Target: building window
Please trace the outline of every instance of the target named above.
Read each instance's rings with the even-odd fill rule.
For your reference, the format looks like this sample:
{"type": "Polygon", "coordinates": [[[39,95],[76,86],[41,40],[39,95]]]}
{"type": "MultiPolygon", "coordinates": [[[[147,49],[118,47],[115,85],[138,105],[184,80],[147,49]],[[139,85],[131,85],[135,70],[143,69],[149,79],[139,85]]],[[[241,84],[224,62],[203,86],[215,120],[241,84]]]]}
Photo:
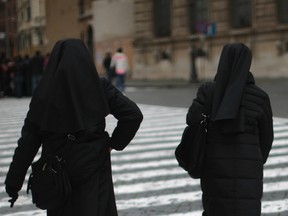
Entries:
{"type": "Polygon", "coordinates": [[[155,36],[157,37],[161,37],[170,36],[171,32],[171,0],[154,0],[154,10],[155,36]]]}
{"type": "Polygon", "coordinates": [[[79,3],[79,11],[80,15],[84,14],[84,9],[85,11],[84,4],[84,0],[79,0],[78,5],[79,3]]]}
{"type": "Polygon", "coordinates": [[[233,28],[251,27],[251,0],[230,0],[231,4],[231,23],[233,28]]]}
{"type": "Polygon", "coordinates": [[[286,0],[278,0],[278,19],[279,23],[288,23],[288,12],[287,14],[288,8],[288,1],[286,0]]]}
{"type": "Polygon", "coordinates": [[[29,5],[26,10],[27,10],[27,21],[30,21],[31,19],[31,8],[29,5]]]}
{"type": "Polygon", "coordinates": [[[208,17],[208,0],[190,0],[189,10],[190,20],[190,32],[193,33],[207,33],[208,17]]]}

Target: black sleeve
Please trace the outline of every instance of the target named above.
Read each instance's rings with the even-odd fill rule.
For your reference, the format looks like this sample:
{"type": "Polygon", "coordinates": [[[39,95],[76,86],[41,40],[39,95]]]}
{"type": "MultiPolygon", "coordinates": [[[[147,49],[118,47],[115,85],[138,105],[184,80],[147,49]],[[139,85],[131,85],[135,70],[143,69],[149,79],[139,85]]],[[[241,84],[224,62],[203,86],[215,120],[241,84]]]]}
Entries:
{"type": "Polygon", "coordinates": [[[189,146],[189,144],[194,137],[199,126],[200,121],[204,118],[202,118],[202,114],[204,107],[204,105],[208,90],[211,85],[210,83],[203,83],[199,88],[197,92],[196,98],[193,100],[192,104],[189,108],[188,112],[186,116],[186,123],[187,125],[182,135],[181,143],[184,143],[184,146],[186,142],[189,146]]]}
{"type": "Polygon", "coordinates": [[[207,84],[205,83],[199,87],[196,98],[193,100],[192,104],[189,108],[188,112],[186,116],[186,123],[187,125],[182,135],[181,143],[190,143],[194,136],[201,120],[202,120],[202,116],[201,115],[202,111],[203,111],[207,88],[207,84]]]}
{"type": "Polygon", "coordinates": [[[260,146],[262,153],[263,159],[263,163],[266,163],[268,156],[272,146],[272,144],[274,137],[273,126],[272,111],[270,101],[268,95],[263,106],[264,110],[264,113],[259,121],[259,132],[260,146]]]}
{"type": "Polygon", "coordinates": [[[128,145],[135,135],[138,130],[143,119],[143,115],[139,108],[135,103],[125,96],[119,91],[109,82],[105,78],[101,78],[101,82],[104,88],[104,91],[107,98],[111,114],[118,120],[117,125],[114,130],[111,137],[110,144],[112,149],[118,150],[122,150],[128,145]]]}
{"type": "Polygon", "coordinates": [[[191,145],[191,140],[193,140],[196,134],[197,130],[199,126],[199,123],[202,119],[201,114],[203,110],[206,95],[206,91],[207,85],[203,84],[198,89],[196,98],[192,100],[192,105],[190,106],[186,116],[186,123],[187,125],[183,132],[180,143],[177,147],[175,151],[175,155],[177,160],[179,164],[184,170],[188,171],[188,162],[191,155],[190,153],[191,145]]]}
{"type": "Polygon", "coordinates": [[[20,139],[18,141],[18,145],[15,150],[12,161],[10,165],[9,170],[6,177],[5,184],[10,186],[14,188],[19,191],[23,184],[25,177],[27,171],[38,151],[41,145],[41,137],[39,133],[39,129],[36,125],[31,122],[26,118],[24,124],[22,128],[21,135],[20,139]]]}
{"type": "Polygon", "coordinates": [[[201,113],[203,112],[204,106],[205,101],[208,89],[210,84],[208,83],[203,83],[198,89],[196,97],[192,102],[192,104],[189,108],[188,112],[186,116],[186,122],[188,126],[190,126],[196,124],[198,125],[202,118],[201,113]]]}

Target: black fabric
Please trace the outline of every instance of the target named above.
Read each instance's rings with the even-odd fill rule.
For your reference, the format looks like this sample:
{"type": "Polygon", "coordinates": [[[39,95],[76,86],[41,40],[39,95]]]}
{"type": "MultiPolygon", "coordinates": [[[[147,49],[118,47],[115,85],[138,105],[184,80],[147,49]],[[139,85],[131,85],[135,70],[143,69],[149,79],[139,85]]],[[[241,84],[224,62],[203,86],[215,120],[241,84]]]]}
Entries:
{"type": "Polygon", "coordinates": [[[17,189],[11,187],[7,185],[6,185],[5,189],[7,194],[8,194],[11,199],[8,200],[9,203],[10,201],[10,206],[11,208],[15,205],[14,204],[18,198],[18,190],[15,190],[17,189]]]}
{"type": "Polygon", "coordinates": [[[38,75],[36,74],[42,75],[43,72],[44,60],[43,56],[39,53],[37,52],[31,59],[29,62],[29,69],[31,74],[34,75],[38,75]]]}
{"type": "Polygon", "coordinates": [[[69,177],[65,167],[65,159],[59,157],[55,155],[42,155],[38,161],[34,162],[31,166],[32,172],[28,180],[27,187],[27,195],[31,191],[33,203],[40,209],[54,209],[62,205],[71,195],[71,185],[69,177]]]}
{"type": "Polygon", "coordinates": [[[222,51],[218,67],[217,73],[215,77],[216,84],[214,91],[214,96],[212,110],[212,121],[231,119],[235,119],[238,113],[240,105],[242,98],[243,91],[246,84],[247,78],[250,68],[252,59],[252,55],[250,49],[243,44],[229,44],[225,45],[222,51]]]}
{"type": "MultiPolygon", "coordinates": [[[[103,118],[101,122],[84,131],[80,132],[75,145],[72,146],[66,164],[72,187],[72,194],[64,206],[48,212],[48,216],[106,216],[116,216],[117,214],[111,172],[111,165],[109,149],[110,147],[114,149],[121,150],[125,148],[133,138],[137,131],[143,118],[142,113],[135,103],[127,98],[103,77],[100,81],[112,115],[118,120],[117,125],[113,132],[111,138],[105,130],[105,119],[103,118]]],[[[17,192],[21,189],[25,176],[27,170],[42,143],[42,154],[46,155],[56,152],[63,147],[67,136],[66,134],[47,132],[40,132],[38,126],[26,118],[25,123],[22,129],[22,135],[18,142],[18,146],[15,151],[5,182],[5,184],[16,189],[17,192]]]]}
{"type": "MultiPolygon", "coordinates": [[[[91,114],[92,119],[96,115],[91,126],[86,125],[84,130],[78,131],[81,127],[72,127],[77,131],[76,136],[76,140],[70,150],[65,162],[72,189],[72,193],[65,204],[61,207],[47,212],[47,216],[117,216],[117,212],[113,187],[110,156],[110,148],[118,150],[123,150],[133,138],[140,126],[143,116],[137,105],[119,91],[109,82],[103,78],[99,79],[96,73],[96,78],[91,82],[80,76],[76,75],[86,88],[90,88],[89,95],[81,99],[86,100],[95,100],[87,104],[106,103],[108,108],[100,104],[99,107],[103,106],[104,111],[99,113],[95,110],[91,110],[97,114],[91,114]],[[105,130],[105,116],[108,111],[117,119],[117,124],[111,136],[105,130]],[[99,88],[99,92],[95,91],[99,88]]],[[[20,190],[23,184],[27,171],[42,144],[42,155],[54,154],[64,147],[67,133],[59,131],[67,131],[67,127],[65,130],[59,130],[58,121],[54,123],[55,129],[51,128],[47,129],[47,123],[43,128],[42,121],[37,121],[37,117],[41,117],[42,110],[52,106],[50,102],[56,102],[47,96],[57,94],[54,90],[48,91],[46,88],[60,87],[60,82],[56,85],[48,86],[49,80],[54,80],[53,76],[57,76],[62,73],[52,75],[47,75],[38,89],[37,95],[32,98],[29,110],[23,125],[21,135],[5,180],[5,185],[9,187],[14,188],[16,192],[20,190]],[[43,101],[39,96],[45,96],[43,101]]],[[[68,89],[72,91],[70,97],[79,99],[78,96],[74,96],[77,92],[66,87],[60,95],[68,94],[68,89]]],[[[83,65],[83,69],[87,70],[92,68],[84,66],[88,62],[80,57],[83,65]]],[[[88,76],[91,80],[95,76],[83,71],[80,71],[84,76],[88,76]]],[[[60,103],[67,108],[67,112],[71,114],[74,110],[62,104],[67,100],[60,103]]],[[[65,41],[59,43],[56,47],[60,48],[65,41]]],[[[78,73],[72,69],[71,75],[78,73]]],[[[53,112],[45,112],[52,116],[53,112]]],[[[71,105],[73,100],[66,102],[71,105]]],[[[63,80],[64,73],[59,78],[63,80]]],[[[90,70],[92,74],[97,71],[90,70]]],[[[61,83],[67,87],[66,82],[61,83]]],[[[53,127],[53,121],[49,126],[53,127]]],[[[71,78],[71,81],[78,81],[71,78]]],[[[78,85],[73,85],[75,89],[78,85]]]]}
{"type": "MultiPolygon", "coordinates": [[[[249,72],[243,92],[240,106],[244,113],[244,131],[238,132],[223,133],[221,126],[222,121],[210,122],[208,129],[208,137],[206,149],[206,160],[203,175],[201,179],[201,187],[203,194],[202,200],[205,213],[208,216],[261,216],[261,200],[263,192],[263,165],[267,160],[273,140],[273,127],[272,112],[269,97],[264,91],[255,85],[253,75],[249,72]]],[[[199,87],[196,99],[199,104],[204,104],[210,87],[205,83],[199,87]]],[[[191,106],[187,114],[187,126],[193,128],[194,122],[199,118],[195,114],[199,112],[196,106],[191,106]]]]}
{"type": "Polygon", "coordinates": [[[29,119],[40,127],[40,131],[47,131],[59,133],[71,133],[87,129],[104,118],[109,112],[107,101],[104,98],[103,91],[100,85],[99,78],[92,58],[84,43],[80,40],[76,39],[68,39],[56,43],[52,51],[46,70],[40,83],[31,101],[30,108],[28,115],[29,119]]]}
{"type": "MultiPolygon", "coordinates": [[[[183,168],[191,177],[196,179],[201,177],[203,171],[203,167],[205,162],[205,158],[206,150],[205,151],[206,143],[206,139],[208,126],[210,119],[211,105],[213,93],[213,88],[211,88],[208,95],[204,105],[195,100],[193,102],[189,110],[190,111],[194,112],[195,119],[193,123],[186,127],[183,132],[180,144],[177,147],[175,151],[175,156],[178,162],[179,166],[183,168]]],[[[207,83],[207,85],[213,85],[213,83],[207,83]]]]}

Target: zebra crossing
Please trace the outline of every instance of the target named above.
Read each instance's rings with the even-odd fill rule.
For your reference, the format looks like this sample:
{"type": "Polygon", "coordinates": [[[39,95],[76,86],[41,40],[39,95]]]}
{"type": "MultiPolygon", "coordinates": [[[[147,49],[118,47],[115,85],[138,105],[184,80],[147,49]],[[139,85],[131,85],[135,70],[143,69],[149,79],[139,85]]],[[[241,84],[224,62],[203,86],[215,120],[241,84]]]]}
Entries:
{"type": "MultiPolygon", "coordinates": [[[[180,140],[185,124],[185,119],[187,108],[181,108],[165,107],[149,105],[139,105],[144,115],[144,120],[135,138],[127,148],[121,152],[112,151],[112,162],[113,178],[119,216],[200,216],[202,208],[201,203],[201,192],[199,184],[199,180],[192,179],[178,166],[174,156],[174,151],[180,140]]],[[[28,107],[30,99],[12,99],[0,99],[0,216],[44,216],[45,212],[34,207],[31,203],[31,197],[25,194],[25,183],[14,208],[10,208],[3,183],[13,154],[28,107]]],[[[264,195],[262,201],[262,213],[266,216],[288,216],[288,123],[288,119],[274,118],[274,123],[275,139],[271,153],[264,170],[264,195]]],[[[117,121],[111,116],[107,116],[107,131],[111,133],[117,121]]]]}

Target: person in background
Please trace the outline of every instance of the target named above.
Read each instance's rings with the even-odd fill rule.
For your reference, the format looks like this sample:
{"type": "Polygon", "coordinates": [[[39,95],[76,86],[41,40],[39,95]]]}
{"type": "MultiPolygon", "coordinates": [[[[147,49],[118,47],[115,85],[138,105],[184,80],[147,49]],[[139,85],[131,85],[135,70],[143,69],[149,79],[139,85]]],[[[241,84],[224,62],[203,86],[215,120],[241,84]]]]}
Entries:
{"type": "Polygon", "coordinates": [[[112,82],[115,75],[115,68],[110,68],[111,60],[111,54],[110,52],[106,52],[105,57],[103,61],[103,66],[105,70],[106,74],[106,76],[109,82],[112,82]]]}
{"type": "Polygon", "coordinates": [[[31,70],[32,78],[32,94],[34,94],[34,92],[42,77],[44,64],[44,59],[40,52],[41,51],[36,51],[34,56],[31,59],[29,63],[29,69],[31,70]]]}
{"type": "Polygon", "coordinates": [[[206,82],[199,87],[197,95],[189,109],[187,115],[187,132],[183,133],[182,140],[189,141],[188,137],[193,137],[201,119],[201,113],[204,105],[207,101],[208,94],[212,93],[211,105],[209,114],[207,143],[205,149],[206,158],[202,176],[201,177],[202,201],[204,210],[203,216],[261,216],[261,200],[263,192],[263,167],[268,157],[274,137],[273,130],[272,110],[268,94],[256,85],[254,78],[250,70],[252,55],[248,47],[240,43],[232,43],[224,46],[220,59],[217,72],[213,82],[206,82]]]}
{"type": "Polygon", "coordinates": [[[19,98],[21,98],[23,95],[24,84],[23,67],[23,59],[21,55],[19,55],[15,58],[14,67],[14,84],[15,88],[14,91],[14,95],[19,98]]]}
{"type": "Polygon", "coordinates": [[[0,98],[4,97],[5,93],[4,94],[5,90],[4,92],[5,78],[5,72],[7,71],[7,67],[5,63],[6,55],[4,52],[1,52],[0,57],[0,98]]]}
{"type": "Polygon", "coordinates": [[[47,67],[48,62],[50,57],[50,53],[47,53],[44,58],[43,65],[43,71],[45,71],[47,67]]]}
{"type": "Polygon", "coordinates": [[[117,52],[113,55],[110,66],[110,68],[114,68],[115,66],[116,80],[116,87],[122,92],[126,91],[125,90],[125,77],[129,69],[128,59],[126,55],[123,53],[123,49],[122,48],[118,48],[117,52]]]}
{"type": "Polygon", "coordinates": [[[15,85],[14,81],[15,75],[15,60],[13,59],[7,59],[6,62],[7,69],[4,77],[5,77],[5,95],[6,96],[10,97],[13,96],[15,89],[15,85]]]}
{"type": "Polygon", "coordinates": [[[110,154],[111,150],[121,151],[128,145],[135,135],[141,123],[143,116],[137,105],[125,96],[104,78],[99,78],[91,55],[84,43],[78,39],[59,40],[54,46],[44,75],[31,100],[20,138],[7,174],[5,182],[7,194],[11,197],[10,201],[12,207],[23,184],[27,170],[41,146],[43,155],[55,154],[64,147],[67,138],[74,136],[74,140],[65,163],[72,187],[72,194],[64,204],[55,209],[47,209],[47,216],[118,216],[117,211],[112,179],[110,154]],[[105,117],[110,113],[119,121],[110,136],[105,130],[105,117]]]}
{"type": "Polygon", "coordinates": [[[29,67],[29,65],[30,59],[28,54],[26,54],[23,59],[22,67],[23,73],[24,86],[23,91],[24,96],[32,96],[32,85],[31,80],[32,82],[32,76],[31,71],[29,67]]]}

